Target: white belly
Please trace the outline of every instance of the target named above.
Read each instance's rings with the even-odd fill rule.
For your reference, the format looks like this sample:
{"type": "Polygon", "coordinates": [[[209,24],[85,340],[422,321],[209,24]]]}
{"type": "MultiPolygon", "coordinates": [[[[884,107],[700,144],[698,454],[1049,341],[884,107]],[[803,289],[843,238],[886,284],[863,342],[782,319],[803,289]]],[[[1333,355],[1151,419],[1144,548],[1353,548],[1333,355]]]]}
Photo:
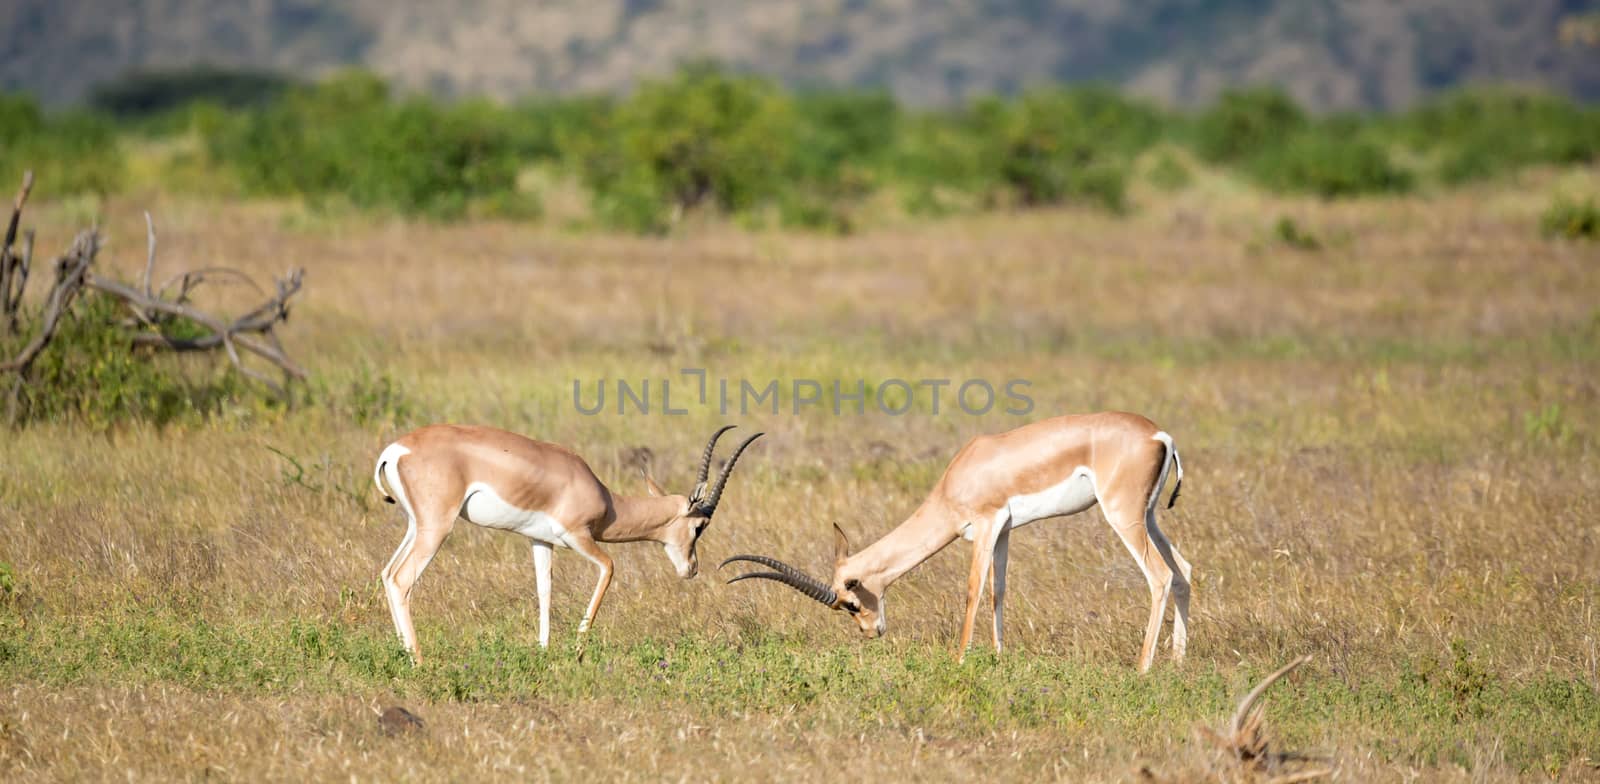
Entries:
{"type": "Polygon", "coordinates": [[[1053,486],[1032,494],[1013,496],[1008,503],[1013,527],[1021,526],[1034,521],[1053,517],[1071,515],[1091,508],[1097,501],[1094,474],[1089,469],[1080,467],[1067,479],[1053,486]]]}
{"type": "Polygon", "coordinates": [[[566,529],[551,516],[541,511],[521,509],[505,501],[488,485],[474,481],[469,487],[460,514],[466,521],[485,527],[512,531],[533,539],[553,545],[565,546],[566,529]]]}
{"type": "MultiPolygon", "coordinates": [[[[997,522],[1003,523],[1008,518],[1013,529],[1038,520],[1075,514],[1091,508],[1098,502],[1094,473],[1086,467],[1080,467],[1068,478],[1057,484],[1035,493],[1009,497],[1005,507],[996,514],[997,522]]],[[[971,542],[975,535],[974,526],[969,523],[961,531],[962,537],[971,542]]]]}

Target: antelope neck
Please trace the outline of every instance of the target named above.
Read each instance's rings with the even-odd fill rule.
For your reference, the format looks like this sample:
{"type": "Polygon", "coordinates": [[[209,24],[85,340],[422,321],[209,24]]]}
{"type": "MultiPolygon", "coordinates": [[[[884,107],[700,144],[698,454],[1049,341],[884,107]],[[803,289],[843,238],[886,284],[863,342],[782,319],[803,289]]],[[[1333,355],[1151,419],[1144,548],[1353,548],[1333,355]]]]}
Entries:
{"type": "Polygon", "coordinates": [[[658,532],[678,516],[686,508],[687,498],[681,495],[651,496],[631,496],[613,495],[611,512],[596,532],[596,539],[607,542],[628,542],[658,539],[658,532]]]}

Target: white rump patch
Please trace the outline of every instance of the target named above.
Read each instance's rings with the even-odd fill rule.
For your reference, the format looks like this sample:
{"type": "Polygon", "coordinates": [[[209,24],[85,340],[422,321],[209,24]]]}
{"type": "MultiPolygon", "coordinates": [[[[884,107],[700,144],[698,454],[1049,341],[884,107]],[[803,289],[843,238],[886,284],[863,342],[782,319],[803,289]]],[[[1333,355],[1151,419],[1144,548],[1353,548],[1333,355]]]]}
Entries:
{"type": "Polygon", "coordinates": [[[554,518],[543,511],[525,510],[508,503],[490,486],[481,482],[473,482],[469,486],[459,515],[467,521],[484,527],[512,531],[535,540],[558,546],[566,547],[565,537],[568,531],[554,518]]]}
{"type": "Polygon", "coordinates": [[[398,460],[412,451],[398,443],[392,443],[381,452],[376,463],[375,474],[375,482],[383,495],[395,498],[405,510],[407,514],[411,514],[405,491],[398,472],[398,460]]]}

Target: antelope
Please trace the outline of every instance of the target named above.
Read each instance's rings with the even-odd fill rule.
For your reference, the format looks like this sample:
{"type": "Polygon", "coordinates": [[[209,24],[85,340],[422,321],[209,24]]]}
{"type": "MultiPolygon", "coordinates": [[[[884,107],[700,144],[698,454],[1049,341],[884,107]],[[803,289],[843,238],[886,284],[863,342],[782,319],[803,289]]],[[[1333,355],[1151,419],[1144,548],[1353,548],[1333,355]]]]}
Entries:
{"type": "Polygon", "coordinates": [[[531,540],[539,608],[539,645],[548,648],[552,556],[555,547],[573,549],[597,567],[598,581],[578,631],[580,648],[612,579],[613,561],[598,544],[649,541],[661,544],[680,578],[691,579],[698,573],[696,544],[711,522],[733,468],[743,451],[763,433],[756,433],[738,445],[713,483],[706,484],[716,443],[733,425],[715,431],[704,450],[694,488],[688,496],[666,494],[652,477],[647,464],[640,466],[648,496],[624,496],[608,490],[582,458],[565,448],[494,428],[435,424],[408,433],[383,449],[376,463],[375,480],[387,503],[398,503],[408,521],[406,535],[380,575],[396,632],[415,663],[422,662],[410,610],[411,591],[459,518],[484,527],[515,532],[531,540]]]}
{"type": "Polygon", "coordinates": [[[987,572],[992,587],[994,644],[997,652],[1003,651],[1003,611],[1009,538],[1012,530],[1036,521],[1073,515],[1097,505],[1140,567],[1151,591],[1151,607],[1138,662],[1141,674],[1151,668],[1169,595],[1176,601],[1172,638],[1172,657],[1181,662],[1187,643],[1191,566],[1157,526],[1156,507],[1170,467],[1178,477],[1167,507],[1176,502],[1184,471],[1171,437],[1143,416],[1120,411],[1055,417],[998,434],[975,437],[959,451],[922,505],[905,521],[871,545],[851,555],[847,534],[835,523],[835,565],[832,583],[826,583],[774,558],[741,554],[723,562],[749,561],[772,569],[740,575],[727,582],[761,578],[780,582],[829,607],[849,613],[869,639],[886,632],[885,593],[891,583],[960,537],[974,544],[967,585],[965,616],[956,656],[963,658],[969,647],[987,572]]]}

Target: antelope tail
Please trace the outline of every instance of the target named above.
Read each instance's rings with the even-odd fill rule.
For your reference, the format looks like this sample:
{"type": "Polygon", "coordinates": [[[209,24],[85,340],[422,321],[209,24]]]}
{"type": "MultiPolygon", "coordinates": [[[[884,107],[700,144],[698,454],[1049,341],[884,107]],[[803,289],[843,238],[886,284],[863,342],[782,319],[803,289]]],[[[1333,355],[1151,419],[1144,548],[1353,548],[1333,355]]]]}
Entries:
{"type": "Polygon", "coordinates": [[[1176,468],[1176,480],[1173,491],[1166,508],[1171,509],[1175,504],[1180,492],[1183,475],[1183,471],[1179,455],[1170,435],[1164,431],[1155,433],[1152,438],[1163,443],[1167,450],[1167,458],[1163,464],[1157,487],[1153,492],[1150,502],[1152,507],[1157,503],[1161,485],[1165,483],[1169,466],[1176,468]]]}
{"type": "Polygon", "coordinates": [[[388,461],[380,459],[376,466],[374,479],[377,486],[386,503],[392,504],[396,503],[395,499],[390,492],[383,478],[384,469],[388,461]]]}
{"type": "Polygon", "coordinates": [[[1175,446],[1168,440],[1167,444],[1170,455],[1176,469],[1176,480],[1174,488],[1167,505],[1168,510],[1173,508],[1179,495],[1183,478],[1183,471],[1179,454],[1175,446]]]}

